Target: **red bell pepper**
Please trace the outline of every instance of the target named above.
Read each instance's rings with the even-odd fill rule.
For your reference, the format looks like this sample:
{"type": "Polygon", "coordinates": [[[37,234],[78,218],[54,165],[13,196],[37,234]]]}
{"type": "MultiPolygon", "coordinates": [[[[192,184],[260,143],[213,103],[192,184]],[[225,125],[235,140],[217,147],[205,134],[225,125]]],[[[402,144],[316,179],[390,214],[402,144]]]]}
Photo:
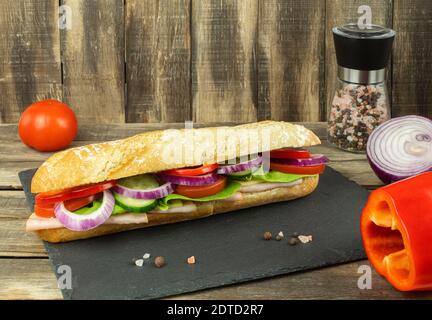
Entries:
{"type": "Polygon", "coordinates": [[[361,222],[361,230],[365,251],[371,263],[379,274],[383,275],[394,287],[402,291],[423,290],[432,290],[432,172],[428,172],[379,188],[371,193],[362,213],[361,222]]]}

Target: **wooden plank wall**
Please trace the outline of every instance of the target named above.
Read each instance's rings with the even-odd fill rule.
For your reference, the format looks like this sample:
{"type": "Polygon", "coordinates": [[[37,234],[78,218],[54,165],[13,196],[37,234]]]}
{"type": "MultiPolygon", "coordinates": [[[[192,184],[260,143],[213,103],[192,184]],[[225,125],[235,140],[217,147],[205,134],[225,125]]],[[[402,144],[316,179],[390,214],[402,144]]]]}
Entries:
{"type": "Polygon", "coordinates": [[[60,38],[57,20],[58,1],[34,0],[20,0],[18,1],[0,1],[0,122],[16,122],[19,118],[20,114],[30,102],[47,98],[62,99],[62,82],[60,56],[60,38]]]}
{"type": "Polygon", "coordinates": [[[91,0],[15,0],[0,2],[0,123],[15,123],[24,109],[32,101],[48,98],[61,99],[73,107],[81,123],[176,122],[191,120],[202,122],[238,122],[271,119],[295,121],[318,121],[326,119],[326,105],[333,92],[336,75],[336,62],[331,31],[333,26],[358,20],[357,8],[361,5],[370,5],[373,11],[373,22],[395,28],[397,35],[388,74],[393,116],[408,114],[432,115],[432,66],[430,53],[432,49],[432,1],[425,0],[91,0]],[[59,4],[69,6],[72,13],[72,29],[58,30],[59,4]]]}
{"type": "Polygon", "coordinates": [[[394,1],[394,6],[393,25],[396,30],[400,30],[395,42],[395,47],[393,57],[393,67],[392,71],[393,83],[393,104],[392,111],[393,115],[414,114],[420,114],[432,116],[432,16],[432,1],[428,0],[402,0],[394,1]]]}
{"type": "Polygon", "coordinates": [[[257,117],[257,85],[255,48],[258,29],[258,0],[244,0],[240,1],[232,0],[195,0],[192,4],[192,100],[194,119],[199,122],[226,121],[254,121],[257,117]]]}
{"type": "Polygon", "coordinates": [[[190,71],[191,55],[190,18],[191,4],[190,0],[127,0],[126,5],[126,81],[127,85],[126,104],[126,122],[179,122],[191,119],[191,90],[190,71]]]}
{"type": "Polygon", "coordinates": [[[63,101],[75,108],[80,122],[97,123],[125,122],[124,97],[125,90],[124,71],[124,9],[122,1],[114,0],[62,0],[62,4],[71,7],[72,28],[61,30],[61,47],[63,71],[63,101]]]}
{"type": "Polygon", "coordinates": [[[323,94],[324,62],[325,1],[319,0],[307,0],[303,1],[289,0],[260,0],[259,30],[258,43],[258,57],[259,107],[261,119],[271,118],[277,120],[289,119],[295,121],[318,121],[324,118],[324,111],[325,105],[321,99],[323,94]]]}

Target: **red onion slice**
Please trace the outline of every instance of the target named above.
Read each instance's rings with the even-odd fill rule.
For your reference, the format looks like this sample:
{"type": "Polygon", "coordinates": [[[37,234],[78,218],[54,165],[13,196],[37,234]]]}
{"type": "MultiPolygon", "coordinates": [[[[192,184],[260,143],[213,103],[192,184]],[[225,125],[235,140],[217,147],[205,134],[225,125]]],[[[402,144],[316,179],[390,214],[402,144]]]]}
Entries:
{"type": "Polygon", "coordinates": [[[92,229],[97,227],[102,224],[110,217],[113,210],[115,201],[113,195],[108,189],[103,192],[103,198],[101,206],[96,210],[89,214],[76,214],[67,210],[64,206],[63,202],[57,204],[54,209],[57,218],[65,228],[75,231],[84,231],[92,229]]]}
{"type": "Polygon", "coordinates": [[[218,174],[230,174],[244,171],[259,167],[261,165],[262,161],[262,157],[261,156],[257,157],[257,158],[237,164],[220,166],[217,171],[218,174]]]}
{"type": "Polygon", "coordinates": [[[272,159],[272,162],[296,166],[314,166],[328,163],[329,159],[325,156],[321,154],[314,154],[316,155],[311,155],[311,157],[310,158],[300,159],[272,159]]]}
{"type": "Polygon", "coordinates": [[[170,182],[174,184],[180,185],[191,186],[201,186],[208,185],[214,183],[218,180],[218,175],[216,172],[212,172],[204,175],[198,176],[177,176],[165,174],[159,174],[158,177],[164,181],[170,182]]]}
{"type": "Polygon", "coordinates": [[[367,145],[367,157],[372,168],[378,177],[385,183],[390,183],[413,176],[432,169],[432,121],[426,118],[418,116],[405,116],[392,119],[383,123],[374,130],[370,136],[367,145]]]}
{"type": "Polygon", "coordinates": [[[137,199],[144,199],[149,200],[162,198],[175,191],[174,190],[171,183],[168,182],[157,188],[151,189],[132,189],[118,184],[112,188],[113,191],[124,196],[137,199]]]}

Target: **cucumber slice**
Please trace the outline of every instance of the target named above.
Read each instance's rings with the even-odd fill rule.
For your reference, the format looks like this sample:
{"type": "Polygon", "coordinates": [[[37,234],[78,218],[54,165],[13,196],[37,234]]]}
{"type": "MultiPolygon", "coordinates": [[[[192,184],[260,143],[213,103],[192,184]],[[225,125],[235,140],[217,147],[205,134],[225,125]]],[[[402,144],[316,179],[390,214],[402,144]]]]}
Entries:
{"type": "Polygon", "coordinates": [[[229,174],[229,176],[238,177],[243,177],[247,176],[251,174],[251,170],[249,169],[250,170],[240,171],[242,172],[237,172],[229,174]]]}
{"type": "Polygon", "coordinates": [[[250,170],[246,170],[241,172],[232,173],[228,175],[231,179],[241,181],[248,181],[252,180],[252,171],[250,170]]]}
{"type": "MultiPolygon", "coordinates": [[[[157,206],[157,200],[137,199],[124,196],[117,193],[113,192],[116,203],[117,204],[126,211],[131,212],[145,212],[149,211],[153,209],[157,206]]],[[[159,184],[153,176],[149,174],[143,174],[118,180],[118,185],[126,187],[132,189],[137,189],[142,190],[158,188],[159,184]]]]}
{"type": "Polygon", "coordinates": [[[159,187],[159,183],[157,181],[152,175],[148,174],[141,174],[143,175],[139,175],[126,178],[121,178],[123,179],[118,180],[118,184],[125,187],[132,189],[153,189],[159,187]]]}
{"type": "Polygon", "coordinates": [[[137,199],[126,197],[115,192],[113,192],[116,203],[121,207],[127,211],[132,212],[140,213],[149,211],[153,209],[157,206],[157,200],[155,199],[153,200],[137,199]]]}

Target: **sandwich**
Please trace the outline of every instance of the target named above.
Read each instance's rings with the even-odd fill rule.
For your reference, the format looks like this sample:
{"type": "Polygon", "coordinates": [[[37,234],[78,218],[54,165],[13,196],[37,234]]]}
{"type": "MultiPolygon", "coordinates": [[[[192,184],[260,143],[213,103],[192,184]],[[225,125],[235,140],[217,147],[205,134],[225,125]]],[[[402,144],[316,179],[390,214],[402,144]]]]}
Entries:
{"type": "Polygon", "coordinates": [[[320,173],[324,171],[327,158],[322,155],[313,155],[303,148],[319,144],[320,140],[313,132],[300,125],[273,121],[265,121],[229,127],[191,128],[161,130],[143,133],[124,139],[72,148],[53,154],[38,168],[31,182],[31,190],[35,195],[34,213],[30,216],[26,224],[26,231],[34,232],[43,240],[50,242],[64,242],[88,238],[135,229],[207,217],[213,215],[281,201],[286,201],[306,196],[317,187],[320,173]]]}

